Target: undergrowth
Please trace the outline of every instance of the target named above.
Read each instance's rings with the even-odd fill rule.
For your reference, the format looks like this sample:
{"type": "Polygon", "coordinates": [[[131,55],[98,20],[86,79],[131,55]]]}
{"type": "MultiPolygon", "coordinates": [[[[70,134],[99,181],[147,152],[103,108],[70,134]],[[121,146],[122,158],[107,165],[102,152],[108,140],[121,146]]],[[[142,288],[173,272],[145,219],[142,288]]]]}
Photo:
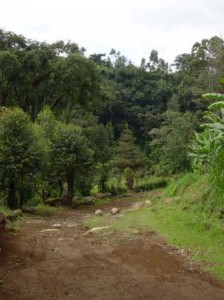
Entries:
{"type": "Polygon", "coordinates": [[[12,216],[13,215],[13,211],[7,207],[2,205],[1,207],[0,205],[0,212],[1,212],[7,217],[8,216],[12,216]]]}
{"type": "Polygon", "coordinates": [[[46,205],[42,204],[38,204],[35,208],[36,210],[36,214],[42,216],[50,216],[59,211],[65,210],[65,208],[61,207],[53,207],[46,205]]]}

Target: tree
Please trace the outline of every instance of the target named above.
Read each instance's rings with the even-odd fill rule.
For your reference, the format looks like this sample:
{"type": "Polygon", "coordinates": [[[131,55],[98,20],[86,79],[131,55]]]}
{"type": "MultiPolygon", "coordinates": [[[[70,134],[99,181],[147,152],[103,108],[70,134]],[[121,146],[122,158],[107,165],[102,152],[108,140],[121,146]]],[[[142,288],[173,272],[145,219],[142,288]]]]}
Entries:
{"type": "Polygon", "coordinates": [[[76,105],[78,104],[86,108],[91,108],[98,92],[98,80],[95,65],[92,61],[79,54],[75,54],[71,53],[68,57],[62,57],[55,63],[53,67],[53,71],[50,79],[49,90],[48,92],[50,96],[49,101],[52,110],[56,110],[62,116],[66,123],[69,123],[73,118],[76,105]]]}
{"type": "Polygon", "coordinates": [[[98,84],[96,67],[92,60],[86,58],[83,53],[75,43],[59,41],[53,44],[43,43],[32,41],[9,32],[5,32],[1,30],[0,33],[0,104],[7,106],[19,106],[30,115],[33,121],[45,105],[49,105],[53,110],[59,112],[63,111],[63,116],[68,123],[71,120],[74,107],[77,103],[88,108],[96,98],[98,90],[98,84]]]}
{"type": "Polygon", "coordinates": [[[52,196],[52,192],[55,192],[59,186],[59,193],[62,194],[63,188],[62,177],[58,175],[54,168],[54,165],[52,159],[52,143],[55,133],[55,129],[57,126],[58,122],[55,117],[53,113],[47,105],[38,115],[36,121],[34,125],[34,132],[37,137],[38,146],[42,151],[42,156],[40,166],[40,168],[38,169],[34,178],[34,184],[35,192],[41,197],[44,203],[48,196],[52,196]]]}
{"type": "Polygon", "coordinates": [[[28,115],[18,108],[12,109],[8,109],[2,108],[0,114],[0,163],[1,175],[4,187],[7,192],[7,203],[10,208],[17,208],[23,199],[18,200],[18,184],[27,176],[31,177],[38,167],[40,156],[39,150],[36,146],[36,141],[31,122],[28,115]]]}
{"type": "MultiPolygon", "coordinates": [[[[207,122],[202,124],[203,129],[205,130],[200,133],[196,132],[190,148],[189,154],[193,158],[194,168],[198,169],[202,172],[207,174],[212,184],[212,189],[217,198],[221,198],[223,201],[223,196],[224,190],[223,185],[224,175],[223,171],[224,167],[224,94],[211,93],[209,94],[204,94],[203,98],[215,100],[219,100],[213,103],[208,107],[208,111],[204,114],[207,122]]],[[[223,82],[223,78],[221,81],[223,82]]]]}
{"type": "Polygon", "coordinates": [[[205,129],[201,133],[196,132],[192,141],[189,154],[193,159],[193,166],[203,172],[208,171],[211,166],[219,155],[220,152],[223,152],[224,146],[224,94],[214,93],[208,93],[201,96],[206,99],[220,100],[209,105],[208,110],[204,114],[205,120],[208,121],[200,126],[205,129]]]}
{"type": "Polygon", "coordinates": [[[122,132],[117,144],[115,151],[114,164],[118,167],[121,172],[123,172],[125,168],[129,167],[133,170],[136,170],[144,166],[145,161],[145,157],[139,146],[135,144],[135,139],[131,130],[127,128],[122,131],[122,132]]]}
{"type": "Polygon", "coordinates": [[[110,123],[105,126],[102,124],[97,124],[99,125],[92,126],[87,128],[85,132],[90,142],[92,150],[94,151],[94,163],[97,169],[99,176],[99,189],[103,192],[107,191],[106,190],[106,183],[109,177],[109,172],[111,168],[111,164],[110,161],[112,157],[114,151],[113,144],[113,129],[110,123]]]}
{"type": "Polygon", "coordinates": [[[68,192],[67,197],[68,204],[70,204],[73,197],[74,190],[74,186],[75,178],[79,178],[85,169],[89,167],[92,163],[92,158],[93,152],[89,149],[89,145],[87,139],[83,134],[81,128],[77,127],[72,124],[64,124],[59,122],[55,129],[55,133],[52,140],[52,159],[54,167],[57,173],[64,177],[67,183],[68,192]]]}
{"type": "Polygon", "coordinates": [[[125,169],[127,174],[126,179],[126,183],[127,187],[132,188],[133,188],[133,183],[131,186],[130,182],[134,183],[134,177],[133,179],[134,174],[133,171],[135,171],[141,168],[145,167],[146,159],[145,155],[144,155],[139,146],[135,144],[135,139],[131,130],[127,128],[122,131],[122,132],[115,149],[115,156],[113,160],[114,165],[119,169],[120,174],[124,173],[125,169]]]}
{"type": "Polygon", "coordinates": [[[151,130],[150,135],[152,140],[150,144],[150,150],[151,163],[153,166],[154,171],[160,174],[169,174],[182,172],[187,170],[190,166],[190,161],[188,155],[188,146],[192,137],[194,128],[194,121],[192,115],[189,113],[184,114],[177,112],[171,111],[167,111],[164,115],[165,119],[161,127],[151,130]]]}

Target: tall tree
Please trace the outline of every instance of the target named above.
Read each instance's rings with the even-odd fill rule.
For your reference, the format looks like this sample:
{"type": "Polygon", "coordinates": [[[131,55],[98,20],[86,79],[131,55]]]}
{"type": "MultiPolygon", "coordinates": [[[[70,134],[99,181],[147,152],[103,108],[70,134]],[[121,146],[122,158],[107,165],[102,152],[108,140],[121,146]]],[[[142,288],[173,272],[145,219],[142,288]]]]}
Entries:
{"type": "Polygon", "coordinates": [[[82,172],[92,164],[92,158],[93,152],[90,150],[88,142],[86,138],[83,134],[81,128],[77,127],[72,124],[67,124],[59,123],[55,129],[55,133],[52,142],[52,159],[56,172],[64,177],[67,183],[68,192],[67,197],[68,204],[71,204],[74,192],[74,188],[75,180],[82,172]]]}
{"type": "Polygon", "coordinates": [[[19,191],[18,186],[19,182],[29,174],[29,176],[37,171],[40,158],[39,150],[36,145],[37,145],[32,125],[30,121],[29,116],[20,109],[6,109],[2,108],[0,114],[0,170],[3,181],[4,188],[7,190],[7,203],[10,208],[17,208],[21,204],[18,200],[19,191]]]}

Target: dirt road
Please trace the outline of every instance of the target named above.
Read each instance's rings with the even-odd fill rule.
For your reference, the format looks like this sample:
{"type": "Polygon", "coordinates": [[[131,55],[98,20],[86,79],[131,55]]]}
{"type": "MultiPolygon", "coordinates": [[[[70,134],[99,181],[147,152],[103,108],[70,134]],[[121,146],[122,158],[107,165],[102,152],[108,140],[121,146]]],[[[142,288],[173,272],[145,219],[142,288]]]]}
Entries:
{"type": "Polygon", "coordinates": [[[196,300],[204,299],[209,300],[224,299],[224,284],[203,273],[189,262],[188,258],[174,249],[167,246],[163,240],[153,232],[144,232],[140,230],[136,237],[114,232],[108,235],[82,235],[86,230],[83,224],[83,220],[92,211],[87,209],[62,212],[49,218],[37,218],[27,221],[21,226],[19,234],[1,233],[0,240],[0,300],[61,300],[65,299],[86,300],[93,299],[112,300],[121,300],[125,299],[132,300],[144,299],[179,300],[187,299],[196,300]],[[45,232],[41,230],[51,229],[54,223],[62,224],[62,228],[54,231],[45,232]]]}

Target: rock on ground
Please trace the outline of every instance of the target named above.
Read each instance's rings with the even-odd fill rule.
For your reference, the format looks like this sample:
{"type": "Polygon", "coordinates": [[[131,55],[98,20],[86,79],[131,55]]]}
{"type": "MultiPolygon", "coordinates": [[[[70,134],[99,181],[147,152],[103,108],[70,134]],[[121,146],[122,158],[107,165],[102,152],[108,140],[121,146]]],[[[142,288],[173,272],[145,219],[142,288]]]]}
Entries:
{"type": "Polygon", "coordinates": [[[136,202],[132,204],[131,209],[132,210],[137,210],[144,207],[144,202],[136,202]]]}
{"type": "Polygon", "coordinates": [[[103,211],[99,209],[100,210],[96,210],[95,213],[96,216],[103,216],[103,211]]]}
{"type": "Polygon", "coordinates": [[[26,213],[35,214],[36,213],[36,209],[34,207],[26,206],[22,206],[21,210],[22,208],[22,212],[26,213]]]}
{"type": "Polygon", "coordinates": [[[145,206],[152,206],[152,204],[151,200],[147,200],[143,203],[145,203],[145,206]]]}
{"type": "Polygon", "coordinates": [[[89,234],[98,232],[109,228],[111,226],[104,226],[102,227],[95,227],[87,231],[83,234],[84,236],[89,234]]]}
{"type": "Polygon", "coordinates": [[[57,229],[61,229],[62,228],[62,224],[58,223],[57,224],[53,224],[53,226],[52,227],[57,229]]]}
{"type": "Polygon", "coordinates": [[[112,216],[113,215],[116,215],[120,213],[120,209],[115,207],[116,208],[112,208],[111,211],[112,216]]]}
{"type": "Polygon", "coordinates": [[[23,212],[22,211],[21,209],[16,209],[18,210],[14,210],[13,213],[15,217],[17,217],[21,216],[23,212]]]}
{"type": "Polygon", "coordinates": [[[99,193],[95,195],[96,200],[97,199],[101,199],[109,197],[113,196],[112,195],[111,193],[99,193]]]}

